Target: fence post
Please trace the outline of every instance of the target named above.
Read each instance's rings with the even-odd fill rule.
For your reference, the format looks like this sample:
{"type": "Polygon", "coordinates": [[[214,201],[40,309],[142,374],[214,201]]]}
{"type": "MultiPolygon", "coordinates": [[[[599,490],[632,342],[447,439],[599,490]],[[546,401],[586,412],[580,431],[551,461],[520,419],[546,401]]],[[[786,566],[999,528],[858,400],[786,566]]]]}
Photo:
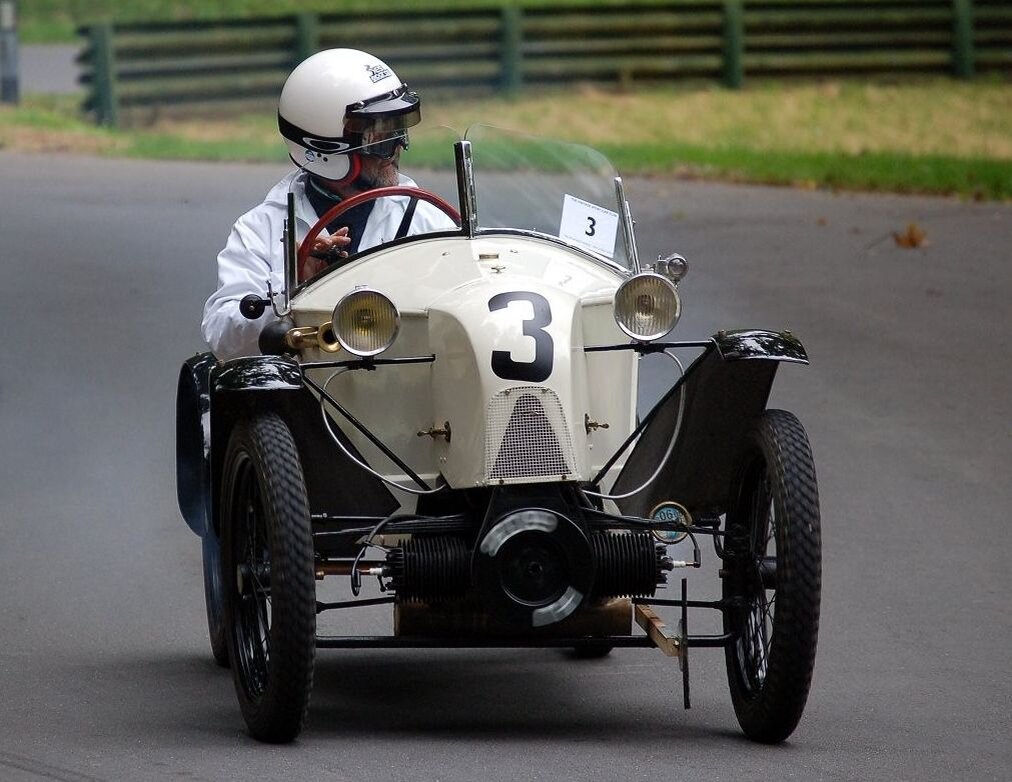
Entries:
{"type": "Polygon", "coordinates": [[[93,106],[98,124],[118,127],[118,114],[119,104],[117,92],[115,55],[113,45],[113,26],[109,23],[94,24],[90,29],[93,75],[93,106]]]}
{"type": "Polygon", "coordinates": [[[295,22],[296,26],[295,41],[294,62],[298,64],[319,50],[319,32],[318,15],[310,12],[301,12],[296,15],[295,22]]]}
{"type": "Polygon", "coordinates": [[[953,0],[953,31],[952,72],[956,78],[969,79],[974,75],[975,67],[974,36],[973,7],[972,0],[953,0]]]}
{"type": "Polygon", "coordinates": [[[17,27],[17,8],[15,0],[0,0],[0,102],[13,104],[17,104],[19,100],[18,44],[17,27]]]}
{"type": "Polygon", "coordinates": [[[723,77],[723,82],[726,87],[734,89],[741,88],[743,81],[744,22],[743,0],[725,0],[723,11],[724,16],[723,25],[723,56],[724,60],[723,77]]]}
{"type": "Polygon", "coordinates": [[[523,82],[522,25],[522,10],[516,5],[506,5],[501,8],[501,42],[502,46],[501,57],[500,91],[509,96],[515,95],[521,87],[523,82]]]}

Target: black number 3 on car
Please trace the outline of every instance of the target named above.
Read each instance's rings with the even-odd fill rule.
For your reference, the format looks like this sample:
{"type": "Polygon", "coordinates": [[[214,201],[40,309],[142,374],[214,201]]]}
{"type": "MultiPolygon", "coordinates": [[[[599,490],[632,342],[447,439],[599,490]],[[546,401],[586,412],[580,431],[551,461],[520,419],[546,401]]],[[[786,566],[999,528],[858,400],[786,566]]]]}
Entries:
{"type": "Polygon", "coordinates": [[[493,350],[491,357],[491,366],[494,373],[504,379],[536,383],[544,381],[551,375],[553,367],[554,343],[550,334],[544,330],[553,321],[549,301],[540,294],[529,291],[514,291],[495,295],[489,301],[489,311],[494,312],[507,307],[512,302],[529,302],[533,308],[533,317],[523,319],[523,335],[533,338],[535,346],[534,360],[527,362],[515,361],[509,351],[493,350]]]}

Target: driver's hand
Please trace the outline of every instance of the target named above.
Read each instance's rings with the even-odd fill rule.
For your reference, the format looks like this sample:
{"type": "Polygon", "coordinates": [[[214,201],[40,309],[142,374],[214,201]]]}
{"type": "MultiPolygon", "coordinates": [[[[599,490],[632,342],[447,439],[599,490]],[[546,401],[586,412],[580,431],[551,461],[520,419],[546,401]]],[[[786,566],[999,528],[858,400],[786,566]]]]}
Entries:
{"type": "Polygon", "coordinates": [[[309,255],[326,260],[347,257],[347,251],[342,249],[350,244],[351,240],[348,234],[348,227],[342,227],[335,232],[325,237],[320,236],[315,239],[309,255]]]}
{"type": "Polygon", "coordinates": [[[314,241],[311,251],[306,257],[299,271],[299,280],[306,280],[323,270],[330,264],[340,258],[345,258],[349,255],[343,248],[351,243],[347,227],[343,227],[327,237],[319,237],[314,241]]]}

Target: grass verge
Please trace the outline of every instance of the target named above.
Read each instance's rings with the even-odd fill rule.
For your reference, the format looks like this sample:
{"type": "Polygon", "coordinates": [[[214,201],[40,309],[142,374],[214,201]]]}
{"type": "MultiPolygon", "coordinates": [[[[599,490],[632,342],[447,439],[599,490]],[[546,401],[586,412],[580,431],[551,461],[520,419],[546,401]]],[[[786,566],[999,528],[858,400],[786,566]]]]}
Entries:
{"type": "Polygon", "coordinates": [[[649,174],[669,173],[682,177],[841,190],[880,191],[910,194],[958,195],[979,200],[1012,200],[1012,161],[932,155],[919,156],[881,152],[852,155],[822,152],[759,151],[746,148],[708,149],[685,145],[661,146],[639,145],[632,149],[606,146],[602,149],[619,169],[649,174]]]}
{"type": "MultiPolygon", "coordinates": [[[[980,199],[1012,200],[1012,85],[999,79],[964,83],[940,79],[901,85],[848,82],[817,84],[761,84],[737,93],[705,85],[619,94],[584,87],[569,92],[528,96],[514,101],[443,102],[434,97],[426,103],[426,126],[463,129],[477,120],[585,144],[602,149],[623,173],[675,175],[696,178],[825,188],[957,195],[980,199]]],[[[75,98],[30,97],[17,109],[0,109],[0,146],[27,151],[54,151],[164,159],[284,162],[286,156],[270,114],[211,120],[160,121],[148,127],[118,131],[96,128],[77,115],[75,98]]],[[[406,167],[435,165],[446,160],[448,133],[414,133],[406,167]],[[444,140],[440,147],[433,144],[435,134],[444,140]]]]}

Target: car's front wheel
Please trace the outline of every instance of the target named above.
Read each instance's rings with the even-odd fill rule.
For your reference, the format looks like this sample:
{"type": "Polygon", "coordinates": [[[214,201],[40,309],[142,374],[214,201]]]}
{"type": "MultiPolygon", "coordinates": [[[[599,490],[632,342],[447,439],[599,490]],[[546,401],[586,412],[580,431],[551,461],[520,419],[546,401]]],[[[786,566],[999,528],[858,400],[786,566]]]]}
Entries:
{"type": "Polygon", "coordinates": [[[222,535],[226,638],[239,704],[251,735],[263,741],[286,742],[296,738],[305,721],[312,684],[315,650],[315,583],[309,505],[299,457],[290,430],[278,416],[269,412],[239,422],[232,432],[224,463],[222,535]]]}
{"type": "Polygon", "coordinates": [[[819,622],[821,582],[821,538],[819,504],[815,470],[807,434],[796,417],[784,411],[767,410],[752,431],[737,471],[727,513],[723,596],[730,606],[724,613],[725,632],[735,633],[736,641],[726,649],[729,686],[736,715],[745,734],[752,740],[772,744],[785,740],[797,726],[807,700],[814,665],[819,622]]]}

